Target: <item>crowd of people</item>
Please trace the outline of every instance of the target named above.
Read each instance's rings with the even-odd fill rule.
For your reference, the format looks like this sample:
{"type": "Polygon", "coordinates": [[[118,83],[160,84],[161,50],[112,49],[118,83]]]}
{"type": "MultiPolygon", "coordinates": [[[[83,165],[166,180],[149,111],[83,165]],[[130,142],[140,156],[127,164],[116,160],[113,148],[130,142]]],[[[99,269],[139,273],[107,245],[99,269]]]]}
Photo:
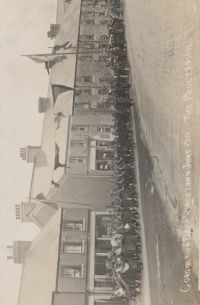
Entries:
{"type": "Polygon", "coordinates": [[[111,242],[112,250],[108,253],[108,257],[106,267],[113,279],[114,287],[114,298],[123,298],[134,299],[141,291],[142,267],[141,252],[140,219],[138,208],[138,195],[135,165],[133,133],[132,125],[131,108],[133,105],[130,94],[129,72],[129,68],[125,35],[125,28],[123,12],[123,4],[122,0],[108,0],[108,9],[110,20],[108,25],[109,37],[109,50],[108,48],[109,60],[107,66],[110,70],[109,74],[109,95],[108,102],[112,102],[113,106],[114,130],[115,137],[114,144],[115,155],[113,180],[112,203],[114,213],[112,217],[111,242]]]}

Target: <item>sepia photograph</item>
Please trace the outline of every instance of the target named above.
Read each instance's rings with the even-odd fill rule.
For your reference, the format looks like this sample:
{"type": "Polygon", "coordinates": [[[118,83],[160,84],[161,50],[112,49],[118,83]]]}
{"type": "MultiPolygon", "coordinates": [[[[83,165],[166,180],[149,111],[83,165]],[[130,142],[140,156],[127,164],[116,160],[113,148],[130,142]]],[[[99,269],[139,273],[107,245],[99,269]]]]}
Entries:
{"type": "Polygon", "coordinates": [[[0,52],[1,60],[0,83],[0,200],[0,305],[200,305],[200,227],[199,223],[200,167],[200,2],[196,0],[115,0],[0,0],[0,52]]]}

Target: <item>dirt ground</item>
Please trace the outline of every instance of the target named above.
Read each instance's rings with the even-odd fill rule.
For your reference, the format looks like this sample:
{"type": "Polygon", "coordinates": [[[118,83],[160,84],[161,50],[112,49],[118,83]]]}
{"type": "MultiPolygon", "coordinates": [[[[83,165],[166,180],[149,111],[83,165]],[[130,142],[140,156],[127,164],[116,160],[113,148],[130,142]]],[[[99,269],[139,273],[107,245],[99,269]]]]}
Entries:
{"type": "Polygon", "coordinates": [[[193,267],[197,271],[198,258],[197,254],[198,238],[198,213],[199,191],[199,170],[200,158],[199,154],[200,148],[198,137],[198,132],[200,128],[200,106],[199,102],[200,90],[200,16],[200,3],[192,0],[179,1],[171,0],[126,0],[125,4],[126,12],[126,25],[132,77],[137,97],[137,103],[140,114],[142,129],[141,133],[150,151],[154,168],[152,179],[160,193],[175,234],[182,240],[185,230],[191,230],[194,243],[193,248],[193,267]],[[185,213],[187,213],[187,222],[184,222],[185,213]]]}

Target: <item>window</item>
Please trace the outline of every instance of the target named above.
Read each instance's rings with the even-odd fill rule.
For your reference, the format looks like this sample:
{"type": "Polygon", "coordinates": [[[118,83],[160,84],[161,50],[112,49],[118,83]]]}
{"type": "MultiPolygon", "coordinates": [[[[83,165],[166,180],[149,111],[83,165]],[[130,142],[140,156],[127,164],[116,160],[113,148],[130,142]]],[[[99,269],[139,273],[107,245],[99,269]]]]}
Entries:
{"type": "MultiPolygon", "coordinates": [[[[85,7],[87,8],[90,7],[93,7],[93,3],[92,2],[88,2],[84,1],[86,2],[82,2],[82,7],[86,8],[85,7]]],[[[86,10],[86,12],[87,12],[87,11],[86,10]]],[[[90,12],[90,11],[89,10],[89,12],[90,12]]]]}
{"type": "Polygon", "coordinates": [[[99,46],[99,48],[108,48],[108,44],[106,43],[100,43],[99,46]]]}
{"type": "Polygon", "coordinates": [[[106,35],[100,35],[100,40],[102,41],[103,40],[107,40],[108,38],[108,36],[106,35]]]}
{"type": "Polygon", "coordinates": [[[92,43],[90,43],[82,41],[80,44],[80,48],[87,49],[93,49],[94,48],[94,44],[92,43]]]}
{"type": "Polygon", "coordinates": [[[109,57],[105,55],[99,55],[99,61],[104,61],[102,62],[108,61],[109,57]]]}
{"type": "Polygon", "coordinates": [[[77,77],[77,82],[81,82],[82,84],[82,82],[87,83],[91,83],[92,81],[92,76],[81,76],[77,77]]]}
{"type": "Polygon", "coordinates": [[[78,88],[77,88],[75,92],[76,96],[81,96],[79,95],[84,94],[91,95],[92,93],[92,88],[80,88],[82,89],[78,88]]]}
{"type": "Polygon", "coordinates": [[[96,9],[100,9],[98,10],[105,8],[106,6],[106,4],[102,3],[97,3],[96,5],[96,9]]]}
{"type": "Polygon", "coordinates": [[[96,109],[97,105],[96,101],[94,99],[91,103],[91,109],[96,109]]]}
{"type": "Polygon", "coordinates": [[[106,256],[97,256],[96,254],[95,261],[95,275],[104,275],[109,272],[107,270],[106,268],[106,264],[107,258],[106,256]]]}
{"type": "Polygon", "coordinates": [[[93,59],[93,55],[81,55],[83,56],[79,56],[79,60],[82,61],[87,62],[91,62],[93,59]]]}
{"type": "Polygon", "coordinates": [[[84,76],[83,79],[84,82],[92,82],[92,76],[84,76]]]}
{"type": "Polygon", "coordinates": [[[81,20],[82,25],[83,24],[87,24],[94,25],[95,21],[94,23],[94,19],[84,19],[86,20],[81,20]]]}
{"type": "Polygon", "coordinates": [[[90,103],[86,102],[82,103],[75,103],[75,108],[78,109],[90,109],[90,103]]]}
{"type": "MultiPolygon", "coordinates": [[[[107,289],[108,289],[109,286],[110,290],[113,290],[113,283],[112,278],[108,278],[107,274],[104,279],[102,276],[98,278],[98,276],[95,276],[95,287],[103,287],[107,289]]],[[[106,304],[108,303],[100,303],[95,302],[95,305],[112,305],[112,303],[108,304],[110,303],[106,304]]]]}
{"type": "Polygon", "coordinates": [[[100,77],[99,80],[99,82],[110,82],[110,79],[105,77],[104,78],[100,77]]]}
{"type": "Polygon", "coordinates": [[[102,20],[100,20],[100,24],[102,25],[106,25],[108,22],[108,20],[104,19],[102,20]]]}
{"type": "Polygon", "coordinates": [[[95,12],[95,16],[105,16],[105,12],[95,12]]]}
{"type": "Polygon", "coordinates": [[[104,88],[98,88],[98,95],[102,95],[106,94],[108,90],[104,88]]]}
{"type": "Polygon", "coordinates": [[[100,135],[100,138],[104,139],[109,138],[110,138],[110,135],[108,134],[104,134],[100,135]]]}
{"type": "Polygon", "coordinates": [[[79,242],[71,243],[67,242],[63,244],[63,253],[72,253],[77,254],[84,253],[84,242],[79,242]]]}
{"type": "Polygon", "coordinates": [[[82,158],[77,158],[77,163],[82,164],[86,163],[83,161],[86,161],[82,158]]]}
{"type": "Polygon", "coordinates": [[[81,104],[83,109],[89,109],[90,108],[90,104],[88,103],[83,103],[81,104]]]}
{"type": "Polygon", "coordinates": [[[70,157],[69,160],[70,163],[77,164],[85,164],[86,159],[85,158],[77,157],[70,157]]]}
{"type": "Polygon", "coordinates": [[[111,127],[105,127],[105,132],[111,132],[111,127]]]}
{"type": "Polygon", "coordinates": [[[82,92],[83,93],[89,95],[93,94],[92,93],[92,89],[90,88],[85,88],[81,90],[82,92]]]}
{"type": "Polygon", "coordinates": [[[107,148],[112,148],[113,147],[113,143],[114,142],[110,141],[97,140],[97,147],[99,147],[104,148],[102,147],[107,148]]]}
{"type": "Polygon", "coordinates": [[[83,9],[82,14],[82,16],[87,16],[87,17],[96,15],[94,13],[94,11],[84,11],[83,9]]]}
{"type": "Polygon", "coordinates": [[[80,221],[79,220],[77,221],[65,221],[64,224],[64,230],[67,231],[85,231],[85,219],[84,219],[80,221]]]}
{"type": "Polygon", "coordinates": [[[83,266],[81,265],[77,265],[79,266],[62,266],[62,277],[69,278],[79,278],[83,277],[83,266]]]}
{"type": "Polygon", "coordinates": [[[76,131],[79,132],[79,131],[83,132],[88,130],[88,126],[84,125],[73,125],[72,127],[72,131],[76,131]]]}
{"type": "Polygon", "coordinates": [[[95,232],[96,238],[109,238],[111,232],[112,226],[112,219],[110,215],[99,215],[97,216],[96,217],[95,232]]]}
{"type": "Polygon", "coordinates": [[[100,160],[102,161],[98,160],[97,161],[97,165],[96,163],[97,170],[102,171],[111,171],[113,167],[112,165],[112,161],[106,161],[100,160]]]}
{"type": "Polygon", "coordinates": [[[81,127],[78,129],[81,131],[86,131],[87,129],[87,127],[83,127],[85,126],[81,127]]]}
{"type": "Polygon", "coordinates": [[[105,253],[107,254],[112,248],[110,241],[111,240],[96,239],[95,246],[95,252],[98,253],[105,253]]]}
{"type": "Polygon", "coordinates": [[[112,159],[114,158],[114,154],[112,150],[97,150],[96,153],[96,158],[99,159],[105,159],[103,160],[108,159],[112,159]]]}
{"type": "Polygon", "coordinates": [[[70,142],[70,146],[73,147],[83,147],[84,145],[84,141],[80,140],[71,140],[70,142]]]}
{"type": "Polygon", "coordinates": [[[111,132],[112,129],[111,126],[97,126],[97,131],[100,132],[111,132]]]}
{"type": "Polygon", "coordinates": [[[90,34],[92,35],[80,35],[80,39],[83,41],[84,41],[87,40],[85,41],[90,40],[94,40],[94,34],[90,34]]]}

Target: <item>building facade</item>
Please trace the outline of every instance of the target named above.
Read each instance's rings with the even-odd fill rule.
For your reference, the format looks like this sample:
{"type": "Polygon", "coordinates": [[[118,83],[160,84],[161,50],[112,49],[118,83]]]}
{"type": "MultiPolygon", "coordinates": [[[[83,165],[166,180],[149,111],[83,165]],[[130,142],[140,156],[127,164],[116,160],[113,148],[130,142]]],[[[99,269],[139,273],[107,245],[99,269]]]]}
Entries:
{"type": "Polygon", "coordinates": [[[100,212],[82,209],[63,209],[61,217],[61,226],[59,248],[56,288],[53,294],[53,298],[52,302],[54,305],[101,304],[107,305],[114,304],[126,304],[126,301],[113,299],[113,289],[114,283],[106,268],[107,254],[111,249],[110,237],[111,221],[111,214],[108,212],[100,212]]]}
{"type": "Polygon", "coordinates": [[[77,67],[75,79],[75,88],[73,110],[73,119],[71,128],[72,132],[70,145],[73,149],[70,149],[70,172],[76,172],[79,170],[87,171],[89,175],[91,173],[109,175],[113,169],[112,165],[114,156],[112,143],[113,139],[113,122],[112,113],[113,107],[109,102],[107,95],[108,91],[107,76],[109,74],[108,59],[108,49],[109,39],[107,26],[109,19],[106,15],[106,1],[103,0],[99,1],[82,0],[80,11],[80,26],[77,47],[77,67]],[[77,154],[84,155],[85,152],[86,158],[77,158],[77,154]]]}
{"type": "Polygon", "coordinates": [[[22,274],[18,305],[30,304],[45,305],[112,305],[116,304],[123,305],[127,304],[127,300],[113,298],[114,284],[112,276],[106,268],[107,255],[111,248],[110,236],[111,224],[111,213],[76,207],[77,208],[65,208],[59,209],[45,227],[41,230],[36,239],[32,243],[27,241],[18,241],[13,243],[13,258],[15,263],[22,264],[22,274]]]}
{"type": "MultiPolygon", "coordinates": [[[[114,157],[114,125],[112,113],[113,107],[109,100],[108,94],[109,88],[108,82],[109,78],[108,53],[109,40],[107,26],[110,19],[106,16],[107,0],[72,0],[64,4],[69,11],[79,16],[78,21],[76,53],[73,68],[68,61],[69,70],[74,72],[73,80],[68,74],[63,85],[71,87],[73,81],[73,91],[60,94],[55,101],[51,95],[46,99],[39,99],[39,113],[44,112],[44,119],[42,141],[39,154],[36,158],[34,165],[29,202],[21,204],[21,221],[33,221],[41,227],[41,231],[35,241],[31,244],[24,257],[23,270],[18,305],[99,305],[128,304],[124,299],[113,299],[113,280],[106,267],[107,255],[111,247],[110,239],[111,221],[111,198],[114,157]],[[55,174],[61,172],[60,178],[56,180],[55,174]],[[35,287],[30,284],[36,282],[35,287]],[[55,125],[55,113],[57,121],[55,125]]],[[[59,19],[58,13],[57,27],[53,35],[56,45],[63,43],[58,33],[68,31],[61,22],[67,22],[63,18],[59,19]]],[[[55,83],[54,76],[59,70],[59,79],[64,79],[68,71],[63,68],[65,64],[61,63],[51,69],[51,83],[55,83]]],[[[58,9],[63,9],[63,2],[58,0],[58,9]]],[[[20,211],[18,206],[16,215],[19,219],[20,211]]]]}

